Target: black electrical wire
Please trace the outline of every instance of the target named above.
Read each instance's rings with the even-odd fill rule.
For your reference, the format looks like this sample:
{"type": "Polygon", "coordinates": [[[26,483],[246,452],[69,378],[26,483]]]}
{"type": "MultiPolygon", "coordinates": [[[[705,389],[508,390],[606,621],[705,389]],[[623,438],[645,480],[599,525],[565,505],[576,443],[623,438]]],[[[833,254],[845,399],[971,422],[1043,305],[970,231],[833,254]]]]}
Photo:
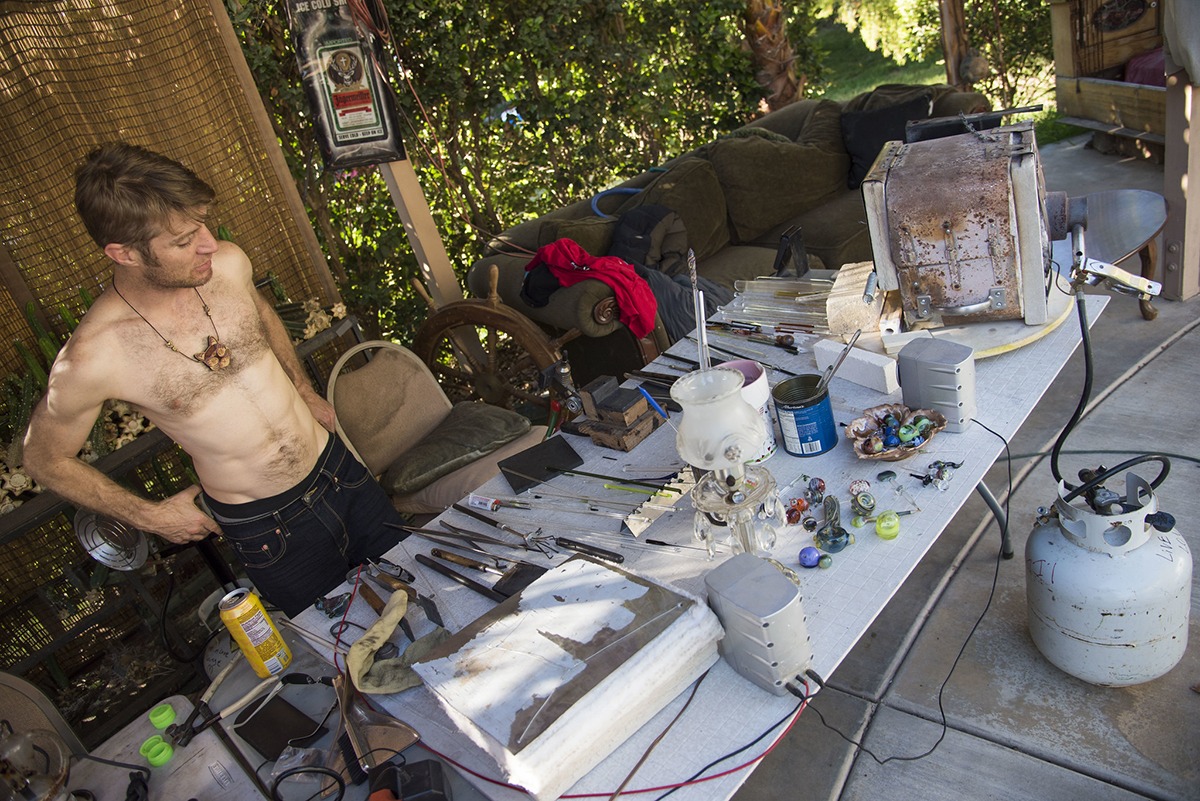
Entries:
{"type": "Polygon", "coordinates": [[[795,714],[806,701],[802,700],[799,704],[765,730],[757,737],[736,750],[725,754],[709,763],[697,771],[688,778],[663,794],[657,797],[654,801],[661,801],[680,789],[687,786],[692,782],[720,763],[732,758],[756,745],[764,739],[795,714]]]}
{"type": "Polygon", "coordinates": [[[177,662],[184,664],[190,664],[196,662],[204,653],[208,645],[223,629],[219,627],[213,630],[195,652],[189,656],[180,654],[171,643],[167,633],[166,625],[169,606],[175,583],[173,572],[167,571],[167,589],[159,621],[160,637],[165,650],[177,662]]]}
{"type": "MultiPolygon", "coordinates": [[[[292,776],[309,773],[322,775],[333,779],[338,787],[338,794],[335,801],[341,801],[345,794],[346,786],[346,781],[338,771],[328,767],[317,765],[301,766],[282,771],[272,784],[270,789],[272,801],[283,801],[278,794],[279,787],[283,781],[292,776]]],[[[318,794],[324,791],[319,789],[318,794]]]]}
{"type": "MultiPolygon", "coordinates": [[[[143,766],[101,758],[85,752],[72,755],[71,759],[84,759],[111,766],[130,770],[129,783],[126,790],[125,801],[148,801],[149,797],[148,783],[150,776],[150,770],[143,766]]],[[[94,794],[85,789],[74,791],[76,796],[94,798],[94,794]]]]}
{"type": "MultiPolygon", "coordinates": [[[[810,704],[809,708],[815,713],[823,726],[838,735],[841,739],[859,749],[881,766],[894,761],[916,761],[929,756],[940,746],[948,732],[948,725],[944,704],[944,692],[969,644],[991,607],[998,584],[999,572],[1003,557],[1003,545],[997,551],[992,582],[985,606],[966,637],[937,693],[937,703],[940,717],[941,731],[936,741],[925,752],[915,755],[893,755],[881,759],[861,742],[855,740],[827,722],[818,708],[810,704]]],[[[1007,539],[1009,514],[1009,503],[1012,493],[1012,457],[1007,439],[978,420],[973,418],[981,427],[1001,440],[1004,444],[1008,477],[1008,489],[1004,501],[1004,521],[1002,527],[1002,542],[1007,539]]],[[[823,679],[811,669],[804,673],[822,689],[827,686],[823,679]]]]}
{"type": "Polygon", "coordinates": [[[1051,451],[1051,471],[1056,482],[1061,482],[1070,490],[1075,489],[1072,485],[1064,481],[1060,472],[1058,463],[1059,455],[1067,438],[1082,416],[1091,396],[1094,373],[1093,357],[1083,287],[1076,288],[1076,307],[1080,326],[1084,359],[1084,381],[1078,405],[1070,419],[1059,435],[1051,451]]]}

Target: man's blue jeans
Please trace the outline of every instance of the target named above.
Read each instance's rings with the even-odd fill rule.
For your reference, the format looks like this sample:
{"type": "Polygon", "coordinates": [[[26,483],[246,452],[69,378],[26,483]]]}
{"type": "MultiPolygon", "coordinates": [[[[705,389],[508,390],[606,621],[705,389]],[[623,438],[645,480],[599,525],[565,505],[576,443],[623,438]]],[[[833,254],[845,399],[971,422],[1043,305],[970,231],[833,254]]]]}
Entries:
{"type": "Polygon", "coordinates": [[[384,523],[405,523],[373,476],[346,448],[338,436],[332,435],[311,473],[300,484],[282,494],[242,504],[223,504],[204,495],[203,499],[262,596],[292,618],[343,582],[348,571],[368,559],[380,556],[406,535],[384,523]]]}

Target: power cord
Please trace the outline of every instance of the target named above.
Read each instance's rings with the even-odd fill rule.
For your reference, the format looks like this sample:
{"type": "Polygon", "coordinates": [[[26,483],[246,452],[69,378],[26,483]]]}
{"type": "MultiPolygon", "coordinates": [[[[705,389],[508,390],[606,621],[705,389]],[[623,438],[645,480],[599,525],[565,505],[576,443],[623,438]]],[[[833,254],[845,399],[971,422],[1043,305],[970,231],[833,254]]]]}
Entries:
{"type": "MultiPolygon", "coordinates": [[[[991,607],[998,584],[999,572],[1003,559],[1003,546],[997,550],[992,582],[984,608],[969,631],[937,693],[937,700],[941,729],[937,740],[925,752],[915,755],[894,755],[881,758],[859,741],[855,740],[828,722],[817,707],[811,707],[823,726],[836,734],[846,742],[860,750],[881,766],[894,761],[916,761],[929,756],[940,746],[948,733],[948,725],[944,704],[944,692],[969,644],[991,607]]],[[[1009,503],[1012,493],[1012,457],[1008,440],[1000,434],[973,417],[974,422],[1001,440],[1004,445],[1008,479],[1008,488],[1004,498],[1004,521],[1002,525],[1002,542],[1006,539],[1008,531],[1009,503]]],[[[804,674],[821,689],[828,686],[820,675],[810,668],[804,674]]],[[[789,683],[786,688],[807,703],[810,698],[806,691],[802,696],[796,685],[789,683]]]]}

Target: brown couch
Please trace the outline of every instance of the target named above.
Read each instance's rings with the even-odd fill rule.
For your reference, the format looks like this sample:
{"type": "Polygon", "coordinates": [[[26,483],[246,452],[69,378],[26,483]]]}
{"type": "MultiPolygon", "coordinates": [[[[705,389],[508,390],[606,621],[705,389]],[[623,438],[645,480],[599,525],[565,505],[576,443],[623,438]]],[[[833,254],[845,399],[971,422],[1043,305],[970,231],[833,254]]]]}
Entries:
{"type": "Polygon", "coordinates": [[[885,85],[843,103],[827,100],[802,100],[767,115],[730,134],[633,177],[596,199],[583,200],[506,230],[489,243],[485,256],[470,267],[467,284],[474,295],[486,296],[491,265],[499,267],[499,293],[504,301],[554,333],[576,328],[583,334],[566,347],[577,382],[638,368],[670,343],[661,321],[650,335],[639,342],[618,320],[611,288],[592,279],[556,291],[546,306],[532,307],[519,296],[526,266],[537,248],[566,236],[594,255],[608,254],[620,215],[640,205],[655,204],[674,210],[686,230],[686,242],[680,239],[679,225],[652,246],[648,260],[664,271],[679,270],[682,253],[690,246],[695,253],[699,275],[725,287],[771,272],[782,233],[798,224],[811,266],[835,269],[844,264],[871,260],[871,247],[859,182],[885,140],[902,138],[905,120],[956,116],[991,109],[986,97],[945,86],[885,85]]]}

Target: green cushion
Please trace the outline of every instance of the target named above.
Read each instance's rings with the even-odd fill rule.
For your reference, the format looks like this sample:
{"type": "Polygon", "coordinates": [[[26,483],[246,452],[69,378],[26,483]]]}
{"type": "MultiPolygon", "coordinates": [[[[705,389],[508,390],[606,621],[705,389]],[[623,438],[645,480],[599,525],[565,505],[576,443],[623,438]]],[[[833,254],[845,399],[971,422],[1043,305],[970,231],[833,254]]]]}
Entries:
{"type": "Polygon", "coordinates": [[[418,491],[451,472],[472,462],[526,433],[531,426],[528,419],[512,411],[480,402],[464,402],[455,405],[445,419],[419,442],[398,458],[384,473],[381,483],[390,494],[403,495],[418,491]]]}
{"type": "Polygon", "coordinates": [[[620,212],[645,204],[658,204],[675,211],[683,221],[691,247],[700,261],[722,250],[729,242],[725,197],[712,164],[705,160],[692,157],[685,157],[675,162],[666,172],[659,176],[641,192],[634,196],[621,207],[620,212]]]}
{"type": "Polygon", "coordinates": [[[797,144],[815,146],[832,153],[845,153],[841,122],[842,110],[840,104],[831,100],[820,100],[806,120],[796,141],[797,144]]]}
{"type": "Polygon", "coordinates": [[[737,241],[749,242],[780,223],[818,205],[831,194],[844,190],[849,164],[847,154],[834,152],[812,145],[777,142],[759,138],[719,140],[707,151],[724,193],[729,216],[737,241]]]}
{"type": "Polygon", "coordinates": [[[547,220],[540,238],[540,244],[544,245],[565,238],[573,240],[592,256],[600,256],[606,254],[611,246],[613,234],[616,224],[616,218],[587,217],[578,219],[547,220]]]}

